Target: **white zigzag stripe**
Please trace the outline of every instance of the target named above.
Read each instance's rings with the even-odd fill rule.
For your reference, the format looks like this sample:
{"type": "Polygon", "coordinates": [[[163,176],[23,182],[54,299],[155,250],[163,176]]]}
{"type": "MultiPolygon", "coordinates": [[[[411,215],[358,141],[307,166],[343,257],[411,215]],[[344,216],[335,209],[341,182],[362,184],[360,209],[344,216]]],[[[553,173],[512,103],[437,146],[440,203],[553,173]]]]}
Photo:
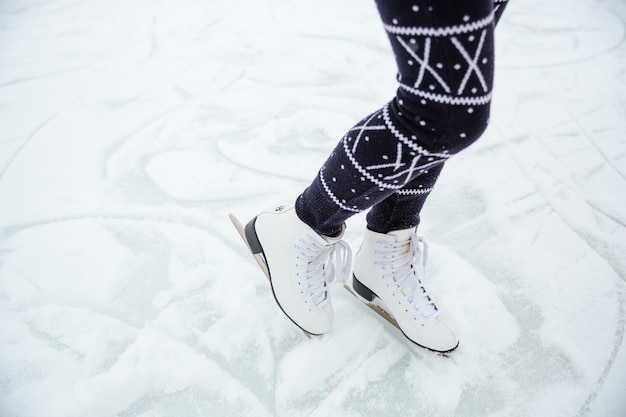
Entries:
{"type": "Polygon", "coordinates": [[[439,37],[448,36],[466,33],[481,29],[492,23],[494,19],[494,15],[493,12],[485,18],[465,24],[440,28],[434,27],[404,27],[385,24],[384,27],[387,32],[397,35],[414,36],[420,36],[439,37]]]}
{"type": "Polygon", "coordinates": [[[383,118],[388,129],[393,133],[395,137],[407,146],[413,150],[416,151],[425,156],[431,156],[446,159],[450,158],[453,155],[446,153],[436,153],[430,152],[424,149],[400,133],[395,127],[392,123],[389,117],[388,109],[389,103],[382,108],[383,118]]]}
{"type": "Polygon", "coordinates": [[[399,190],[398,189],[397,194],[404,195],[421,195],[430,193],[432,190],[432,188],[425,188],[423,189],[407,189],[399,190]]]}
{"type": "Polygon", "coordinates": [[[482,96],[472,97],[462,96],[464,97],[456,97],[448,95],[432,93],[414,88],[404,84],[400,84],[400,87],[417,96],[431,100],[440,103],[456,105],[483,105],[488,104],[491,100],[491,93],[482,96]]]}
{"type": "Polygon", "coordinates": [[[328,195],[332,200],[334,202],[341,208],[347,211],[351,211],[357,213],[361,211],[353,208],[348,207],[341,203],[338,198],[334,195],[328,186],[324,178],[323,172],[323,168],[319,173],[320,179],[324,189],[328,195]]]}

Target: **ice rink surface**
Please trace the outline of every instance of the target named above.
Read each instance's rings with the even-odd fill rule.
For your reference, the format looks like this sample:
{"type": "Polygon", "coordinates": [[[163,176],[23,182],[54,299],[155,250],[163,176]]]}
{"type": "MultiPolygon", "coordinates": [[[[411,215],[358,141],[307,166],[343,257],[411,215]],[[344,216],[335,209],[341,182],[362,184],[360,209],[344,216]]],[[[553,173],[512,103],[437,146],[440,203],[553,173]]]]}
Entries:
{"type": "MultiPolygon", "coordinates": [[[[461,345],[448,359],[412,348],[398,332],[338,286],[331,288],[336,319],[332,333],[310,341],[278,311],[267,283],[226,217],[231,211],[245,221],[262,209],[293,200],[315,175],[321,163],[349,127],[390,99],[396,89],[394,61],[372,0],[290,0],[4,0],[0,2],[0,417],[348,416],[617,417],[626,415],[626,80],[626,3],[622,0],[512,0],[497,30],[497,68],[491,125],[483,138],[448,163],[423,212],[420,233],[430,241],[427,286],[462,325],[461,345]]],[[[365,216],[351,217],[345,239],[357,250],[365,216]]]]}

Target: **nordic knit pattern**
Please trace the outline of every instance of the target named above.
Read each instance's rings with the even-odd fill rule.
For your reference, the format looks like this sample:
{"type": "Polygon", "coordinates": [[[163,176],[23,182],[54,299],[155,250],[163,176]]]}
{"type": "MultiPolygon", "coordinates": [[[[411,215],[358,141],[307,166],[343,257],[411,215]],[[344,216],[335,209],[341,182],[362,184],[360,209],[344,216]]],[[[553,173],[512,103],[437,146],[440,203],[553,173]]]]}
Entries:
{"type": "Polygon", "coordinates": [[[320,234],[335,235],[348,217],[371,207],[367,217],[368,228],[380,233],[412,227],[419,223],[419,213],[446,160],[478,139],[487,126],[492,87],[494,58],[493,29],[507,1],[495,0],[377,0],[378,9],[393,49],[398,69],[397,78],[399,86],[395,97],[380,109],[362,120],[349,130],[323,165],[314,181],[296,200],[296,210],[299,217],[320,234]]]}

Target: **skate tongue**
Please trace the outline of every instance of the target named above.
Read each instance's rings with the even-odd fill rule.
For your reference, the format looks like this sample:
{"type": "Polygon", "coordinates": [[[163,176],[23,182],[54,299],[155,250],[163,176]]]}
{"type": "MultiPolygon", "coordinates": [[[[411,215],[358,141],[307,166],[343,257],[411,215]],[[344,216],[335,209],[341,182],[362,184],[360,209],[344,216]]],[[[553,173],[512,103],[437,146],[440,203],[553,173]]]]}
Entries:
{"type": "Polygon", "coordinates": [[[407,241],[411,238],[411,236],[415,235],[417,231],[417,227],[414,227],[414,228],[392,231],[387,234],[394,237],[396,242],[407,241]]]}
{"type": "Polygon", "coordinates": [[[410,244],[412,236],[416,235],[416,228],[412,228],[408,229],[398,230],[391,232],[387,234],[395,239],[395,242],[406,242],[403,246],[407,249],[399,254],[404,254],[409,252],[411,247],[410,244]]]}

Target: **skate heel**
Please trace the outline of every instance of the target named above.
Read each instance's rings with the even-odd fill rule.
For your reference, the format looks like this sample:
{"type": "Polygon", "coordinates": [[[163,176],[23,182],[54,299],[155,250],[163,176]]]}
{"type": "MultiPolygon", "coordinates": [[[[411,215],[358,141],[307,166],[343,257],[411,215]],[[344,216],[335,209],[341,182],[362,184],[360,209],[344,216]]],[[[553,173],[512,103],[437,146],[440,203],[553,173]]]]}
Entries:
{"type": "Polygon", "coordinates": [[[237,231],[258,264],[268,279],[270,279],[270,275],[266,260],[265,260],[262,248],[255,230],[255,225],[256,217],[253,219],[244,227],[233,214],[229,214],[230,219],[237,231]]]}
{"type": "Polygon", "coordinates": [[[354,274],[353,275],[353,286],[354,292],[364,299],[369,302],[373,302],[376,295],[367,287],[358,280],[354,274]]]}
{"type": "Polygon", "coordinates": [[[352,286],[347,285],[343,286],[353,295],[358,299],[366,304],[368,307],[397,328],[400,329],[399,325],[395,319],[388,311],[378,296],[361,282],[353,275],[352,286]]]}
{"type": "Polygon", "coordinates": [[[259,254],[263,253],[261,245],[256,232],[255,225],[257,217],[255,217],[247,223],[244,231],[246,240],[253,255],[254,254],[259,254]]]}

